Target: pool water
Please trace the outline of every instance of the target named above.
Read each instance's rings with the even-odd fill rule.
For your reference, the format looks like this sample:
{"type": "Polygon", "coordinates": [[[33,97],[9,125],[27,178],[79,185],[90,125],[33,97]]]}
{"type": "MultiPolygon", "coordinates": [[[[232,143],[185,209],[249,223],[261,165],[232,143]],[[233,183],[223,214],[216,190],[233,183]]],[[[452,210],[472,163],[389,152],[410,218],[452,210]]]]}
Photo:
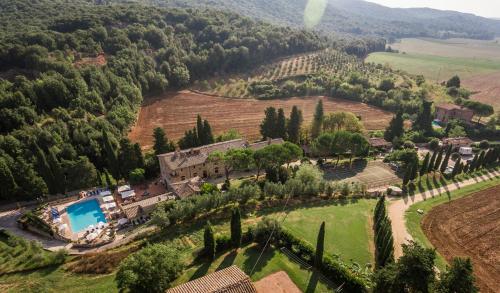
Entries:
{"type": "Polygon", "coordinates": [[[106,222],[105,216],[100,207],[98,200],[94,199],[81,202],[68,206],[66,210],[68,215],[71,227],[72,232],[76,233],[80,232],[84,230],[90,225],[95,225],[99,222],[106,222]]]}

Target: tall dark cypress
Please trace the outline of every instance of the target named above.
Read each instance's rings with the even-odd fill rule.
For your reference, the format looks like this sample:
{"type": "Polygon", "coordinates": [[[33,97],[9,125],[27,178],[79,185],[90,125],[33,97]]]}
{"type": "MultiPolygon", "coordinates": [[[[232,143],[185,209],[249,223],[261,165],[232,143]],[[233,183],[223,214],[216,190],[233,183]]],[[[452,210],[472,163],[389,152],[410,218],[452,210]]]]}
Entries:
{"type": "Polygon", "coordinates": [[[477,168],[475,169],[479,169],[483,167],[485,162],[485,151],[483,151],[485,150],[481,151],[479,157],[478,156],[477,168]]]}
{"type": "Polygon", "coordinates": [[[440,148],[439,152],[434,165],[433,170],[439,170],[441,163],[443,158],[444,148],[440,148]]]}
{"type": "Polygon", "coordinates": [[[51,169],[47,161],[45,154],[39,146],[35,142],[34,147],[34,153],[37,159],[37,162],[38,172],[44,180],[47,186],[48,190],[50,194],[56,194],[58,190],[57,191],[56,181],[51,169]]]}
{"type": "Polygon", "coordinates": [[[116,151],[110,141],[108,134],[105,130],[102,131],[103,147],[105,154],[108,167],[111,173],[115,179],[119,179],[120,178],[119,169],[119,165],[116,151]]]}
{"type": "Polygon", "coordinates": [[[413,181],[417,178],[418,174],[418,159],[416,159],[413,164],[412,166],[411,177],[410,175],[410,180],[413,181]]]}
{"type": "Polygon", "coordinates": [[[108,188],[112,188],[112,184],[111,180],[110,175],[107,169],[104,169],[104,172],[106,184],[108,188]]]}
{"type": "Polygon", "coordinates": [[[437,151],[434,151],[432,156],[431,157],[427,170],[428,173],[432,171],[433,171],[435,163],[437,156],[437,151]]]}
{"type": "Polygon", "coordinates": [[[273,138],[276,132],[277,119],[277,113],[275,108],[273,107],[267,107],[265,111],[265,117],[262,122],[260,126],[260,132],[262,136],[263,139],[272,138],[273,138]]]}
{"type": "Polygon", "coordinates": [[[197,138],[201,146],[207,144],[207,140],[205,134],[204,128],[203,121],[199,113],[197,116],[196,131],[197,129],[197,138]]]}
{"type": "Polygon", "coordinates": [[[97,172],[97,176],[96,180],[97,178],[96,182],[98,187],[102,187],[103,186],[102,175],[100,171],[98,169],[97,172]]]}
{"type": "Polygon", "coordinates": [[[430,153],[428,152],[426,155],[424,160],[420,169],[420,177],[421,177],[427,173],[427,169],[429,164],[430,157],[430,153]]]}
{"type": "Polygon", "coordinates": [[[324,116],[324,112],[322,100],[319,100],[316,106],[315,114],[314,115],[312,124],[311,135],[314,138],[318,137],[321,132],[323,124],[324,116]]]}
{"type": "Polygon", "coordinates": [[[403,179],[403,186],[406,186],[409,182],[410,181],[413,167],[413,164],[411,163],[407,165],[406,168],[403,179]]]}
{"type": "Polygon", "coordinates": [[[378,269],[382,268],[389,263],[394,262],[394,239],[393,241],[391,222],[387,215],[385,207],[385,197],[380,197],[376,205],[374,212],[374,227],[375,249],[375,268],[378,269]]]}
{"type": "Polygon", "coordinates": [[[446,151],[446,154],[444,159],[441,165],[441,170],[440,168],[441,173],[443,173],[445,172],[447,167],[448,167],[448,163],[451,156],[452,150],[452,145],[449,145],[446,151]]]}
{"type": "Polygon", "coordinates": [[[457,175],[460,169],[461,160],[460,158],[455,162],[455,166],[454,167],[451,175],[453,179],[456,175],[457,175]]]}
{"type": "Polygon", "coordinates": [[[281,108],[279,109],[278,110],[277,121],[276,128],[276,132],[274,136],[276,138],[281,138],[286,139],[286,118],[284,112],[285,111],[281,108]]]}
{"type": "Polygon", "coordinates": [[[209,124],[208,120],[204,120],[203,124],[203,128],[205,140],[205,144],[210,144],[214,143],[214,138],[210,124],[209,124]]]}
{"type": "Polygon", "coordinates": [[[302,113],[301,112],[298,108],[297,106],[293,106],[290,114],[290,118],[287,127],[287,136],[288,140],[294,143],[299,143],[300,137],[300,133],[301,125],[303,121],[302,113]]]}
{"type": "Polygon", "coordinates": [[[325,227],[325,222],[323,221],[320,227],[317,238],[316,249],[315,255],[314,264],[317,269],[319,269],[322,267],[324,250],[325,227]]]}
{"type": "Polygon", "coordinates": [[[216,242],[213,229],[210,222],[208,220],[204,231],[204,252],[207,257],[212,260],[215,258],[216,248],[216,242]]]}
{"type": "Polygon", "coordinates": [[[233,208],[232,215],[230,224],[231,236],[231,241],[234,248],[239,248],[241,245],[242,232],[241,223],[241,217],[240,210],[237,206],[234,210],[233,208]]]}

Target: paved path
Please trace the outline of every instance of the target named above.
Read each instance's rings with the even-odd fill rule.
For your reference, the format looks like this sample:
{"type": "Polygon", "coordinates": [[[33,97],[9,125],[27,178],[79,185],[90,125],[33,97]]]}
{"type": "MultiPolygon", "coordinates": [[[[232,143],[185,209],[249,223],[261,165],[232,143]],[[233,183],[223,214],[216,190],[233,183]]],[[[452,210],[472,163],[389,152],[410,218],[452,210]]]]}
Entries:
{"type": "Polygon", "coordinates": [[[446,186],[420,193],[413,196],[408,196],[401,198],[392,198],[388,208],[388,214],[392,223],[392,230],[394,239],[395,253],[395,257],[398,258],[402,255],[402,249],[401,245],[406,243],[413,238],[411,236],[408,232],[405,223],[405,212],[414,204],[436,196],[439,196],[461,188],[467,186],[487,180],[489,180],[500,176],[500,171],[494,171],[486,174],[460,182],[450,184],[446,186]]]}

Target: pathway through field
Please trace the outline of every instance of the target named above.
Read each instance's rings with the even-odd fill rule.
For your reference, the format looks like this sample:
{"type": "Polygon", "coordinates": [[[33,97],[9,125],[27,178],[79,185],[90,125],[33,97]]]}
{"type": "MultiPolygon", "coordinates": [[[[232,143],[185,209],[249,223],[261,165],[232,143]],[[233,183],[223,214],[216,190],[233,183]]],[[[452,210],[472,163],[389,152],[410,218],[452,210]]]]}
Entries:
{"type": "Polygon", "coordinates": [[[460,182],[455,183],[435,189],[426,191],[415,195],[402,198],[392,199],[388,208],[388,214],[392,223],[392,230],[394,239],[395,257],[398,258],[402,255],[402,249],[401,245],[407,243],[412,240],[412,236],[409,234],[405,224],[405,219],[404,217],[407,210],[414,204],[439,195],[459,189],[463,187],[494,178],[500,176],[500,171],[494,171],[484,175],[483,175],[460,182]]]}

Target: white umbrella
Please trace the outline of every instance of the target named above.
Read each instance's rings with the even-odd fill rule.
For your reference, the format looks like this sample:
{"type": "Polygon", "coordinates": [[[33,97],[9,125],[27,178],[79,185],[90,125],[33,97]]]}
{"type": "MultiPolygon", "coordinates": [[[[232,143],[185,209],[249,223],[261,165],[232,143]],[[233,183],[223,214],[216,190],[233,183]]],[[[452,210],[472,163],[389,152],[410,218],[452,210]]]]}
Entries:
{"type": "Polygon", "coordinates": [[[59,231],[63,231],[68,227],[67,224],[64,223],[64,224],[59,225],[58,228],[59,231]]]}
{"type": "Polygon", "coordinates": [[[61,221],[62,221],[60,217],[58,217],[54,219],[53,222],[57,224],[57,223],[61,223],[61,221]]]}
{"type": "Polygon", "coordinates": [[[87,230],[91,230],[95,228],[95,226],[91,224],[91,226],[90,224],[87,228],[87,230]]]}
{"type": "Polygon", "coordinates": [[[123,225],[129,222],[130,221],[126,218],[120,218],[118,221],[118,225],[123,225]]]}
{"type": "Polygon", "coordinates": [[[97,225],[100,229],[101,228],[104,227],[105,223],[101,221],[99,221],[97,225]]]}
{"type": "Polygon", "coordinates": [[[103,201],[106,202],[113,202],[114,200],[113,196],[105,196],[104,198],[103,196],[103,201]]]}

